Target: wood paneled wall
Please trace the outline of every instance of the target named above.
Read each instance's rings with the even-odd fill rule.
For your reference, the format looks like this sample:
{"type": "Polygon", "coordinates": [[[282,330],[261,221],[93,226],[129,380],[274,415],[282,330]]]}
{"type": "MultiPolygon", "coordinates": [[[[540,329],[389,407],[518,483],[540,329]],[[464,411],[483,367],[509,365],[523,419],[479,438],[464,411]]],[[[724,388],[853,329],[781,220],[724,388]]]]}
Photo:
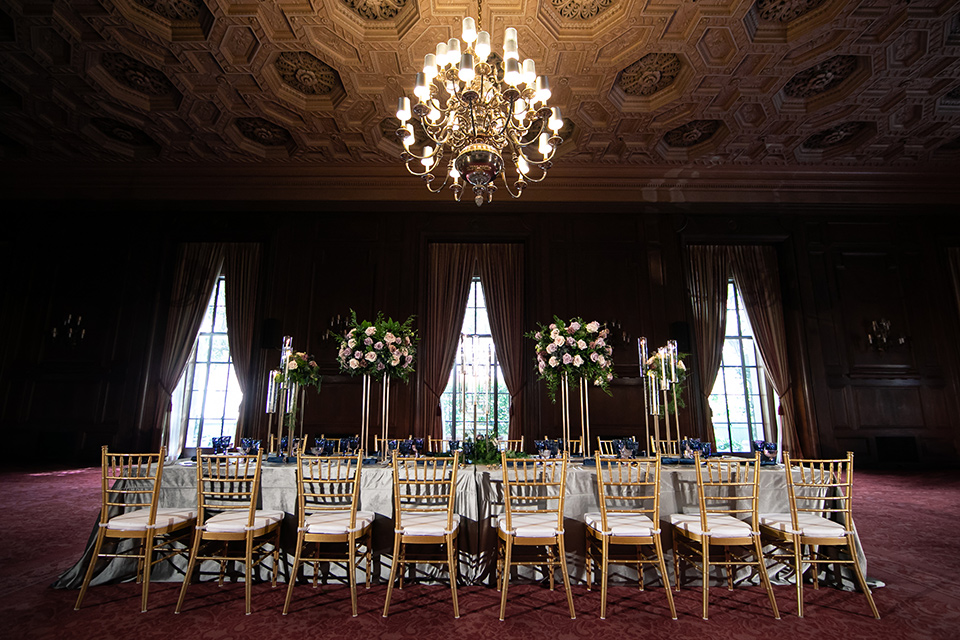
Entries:
{"type": "MultiPolygon", "coordinates": [[[[172,216],[155,208],[138,213],[138,224],[106,228],[86,221],[47,226],[31,219],[9,227],[1,245],[5,275],[0,316],[0,432],[11,450],[72,462],[91,462],[102,443],[121,448],[148,448],[159,442],[151,417],[156,402],[155,371],[162,343],[173,248],[181,241],[212,240],[260,242],[264,246],[263,284],[258,316],[257,368],[265,375],[278,359],[280,335],[293,335],[295,348],[313,353],[324,368],[324,389],[307,401],[306,426],[310,433],[343,434],[359,430],[360,381],[337,373],[334,344],[326,335],[332,317],[354,310],[363,318],[381,311],[396,318],[422,313],[425,248],[432,242],[521,242],[526,250],[524,326],[575,315],[619,323],[627,340],[614,351],[617,375],[610,398],[593,389],[591,411],[593,436],[618,436],[643,433],[643,408],[636,349],[637,336],[660,345],[670,338],[689,340],[683,250],[691,243],[771,243],[778,251],[796,402],[809,453],[831,455],[852,449],[863,463],[960,462],[959,344],[960,318],[946,265],[946,247],[960,246],[956,211],[874,215],[867,211],[709,206],[657,209],[644,206],[524,208],[506,203],[478,210],[452,204],[434,207],[325,204],[308,213],[271,205],[255,212],[243,211],[172,216]],[[893,334],[907,336],[906,344],[879,353],[865,344],[868,323],[882,317],[891,321],[893,334]],[[51,336],[52,328],[69,314],[81,314],[88,333],[75,347],[51,336]]],[[[530,344],[526,420],[528,438],[559,434],[560,412],[533,377],[533,350],[530,344]]],[[[417,383],[396,386],[391,406],[396,436],[411,432],[416,419],[417,383]]],[[[680,424],[686,434],[704,419],[695,379],[680,424]]],[[[63,210],[93,211],[89,203],[68,203],[63,210]]],[[[258,383],[250,400],[260,406],[264,386],[258,383]]],[[[246,428],[263,433],[266,417],[260,419],[246,428]]]]}

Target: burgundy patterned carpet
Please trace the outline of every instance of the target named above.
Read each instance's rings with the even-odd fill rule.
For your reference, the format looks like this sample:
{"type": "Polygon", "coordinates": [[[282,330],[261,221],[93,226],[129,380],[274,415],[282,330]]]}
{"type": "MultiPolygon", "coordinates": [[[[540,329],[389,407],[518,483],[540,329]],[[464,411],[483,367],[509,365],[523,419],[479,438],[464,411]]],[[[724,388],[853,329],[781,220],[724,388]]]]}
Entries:
{"type": "Polygon", "coordinates": [[[679,621],[669,620],[662,590],[612,587],[607,621],[598,620],[599,592],[573,587],[578,619],[569,620],[562,592],[528,584],[511,588],[507,622],[497,621],[498,593],[482,586],[460,589],[461,619],[453,620],[448,590],[442,586],[409,585],[396,593],[390,618],[381,618],[385,585],[359,592],[360,616],[352,619],[347,588],[333,585],[315,590],[305,585],[298,586],[291,614],[280,616],[285,590],[260,583],[254,587],[253,615],[243,615],[243,584],[235,583],[220,589],[209,583],[192,586],[183,614],[173,615],[179,584],[151,584],[150,612],[139,614],[139,586],[129,583],[91,588],[81,612],[72,611],[77,592],[54,590],[48,585],[81,555],[98,507],[98,470],[7,471],[0,473],[0,510],[4,515],[0,538],[0,637],[10,639],[83,640],[175,638],[285,640],[292,638],[409,638],[441,640],[452,637],[513,639],[620,638],[690,638],[720,640],[745,638],[940,639],[960,639],[960,560],[960,472],[897,473],[859,472],[856,481],[855,517],[869,563],[869,576],[887,585],[874,591],[882,620],[873,620],[863,595],[831,589],[807,590],[806,618],[797,619],[793,588],[785,586],[774,587],[784,619],[773,621],[761,588],[711,589],[710,621],[700,619],[700,589],[686,589],[676,596],[679,621]]]}

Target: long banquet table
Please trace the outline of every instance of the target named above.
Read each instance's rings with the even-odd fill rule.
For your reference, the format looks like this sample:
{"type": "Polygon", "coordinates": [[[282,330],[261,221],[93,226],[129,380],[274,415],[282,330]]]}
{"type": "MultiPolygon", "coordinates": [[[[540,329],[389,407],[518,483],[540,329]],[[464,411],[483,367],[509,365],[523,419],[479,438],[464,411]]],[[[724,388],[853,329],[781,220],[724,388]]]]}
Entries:
{"type": "MultiPolygon", "coordinates": [[[[472,584],[493,584],[497,543],[496,518],[503,510],[502,468],[468,465],[458,470],[456,510],[461,516],[459,580],[472,584]]],[[[595,468],[572,462],[567,471],[564,527],[569,570],[572,580],[585,580],[585,527],[582,514],[599,510],[595,468]]],[[[393,532],[393,497],[391,468],[377,464],[362,466],[359,509],[376,513],[373,541],[375,563],[374,574],[386,578],[389,574],[389,556],[392,552],[393,532]]],[[[288,558],[280,574],[285,581],[295,545],[297,521],[296,473],[293,465],[264,463],[261,476],[261,508],[286,512],[281,543],[288,558]]],[[[660,511],[664,519],[672,513],[697,513],[696,470],[690,466],[664,466],[661,473],[660,492],[660,511]]],[[[165,466],[160,496],[161,507],[182,507],[196,505],[196,468],[183,462],[165,466]]],[[[759,512],[788,512],[785,474],[782,466],[761,468],[759,512]]],[[[102,563],[90,584],[94,585],[135,577],[135,563],[129,560],[112,560],[102,563]]],[[[79,588],[92,551],[96,530],[95,524],[85,552],[77,564],[60,576],[53,586],[57,588],[79,588]]],[[[181,555],[172,567],[169,562],[158,565],[151,576],[156,580],[180,580],[187,560],[181,555]]],[[[665,549],[669,555],[669,526],[664,523],[665,549]]],[[[858,556],[866,573],[866,561],[858,542],[858,556]]],[[[215,566],[209,563],[202,567],[202,573],[215,566]]],[[[267,564],[261,570],[266,577],[267,564]]]]}

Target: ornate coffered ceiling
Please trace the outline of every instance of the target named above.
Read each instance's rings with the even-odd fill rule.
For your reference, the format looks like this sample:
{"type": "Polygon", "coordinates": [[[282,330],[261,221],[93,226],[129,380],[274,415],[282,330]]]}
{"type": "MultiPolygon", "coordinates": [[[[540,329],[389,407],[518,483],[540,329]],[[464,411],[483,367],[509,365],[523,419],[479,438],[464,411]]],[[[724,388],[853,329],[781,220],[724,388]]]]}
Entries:
{"type": "MultiPolygon", "coordinates": [[[[877,194],[876,186],[948,201],[959,192],[953,175],[960,166],[960,3],[947,0],[487,0],[480,18],[498,50],[507,25],[519,29],[522,56],[536,59],[538,70],[551,76],[555,103],[566,115],[565,139],[551,183],[529,189],[523,199],[595,199],[731,199],[721,193],[816,191],[822,177],[877,194]]],[[[414,73],[435,42],[459,35],[460,17],[477,14],[476,2],[447,0],[0,0],[0,157],[9,190],[51,181],[82,194],[135,179],[142,194],[170,197],[170,180],[193,186],[192,197],[248,196],[289,198],[436,199],[400,167],[394,112],[398,96],[411,94],[414,73]]]]}

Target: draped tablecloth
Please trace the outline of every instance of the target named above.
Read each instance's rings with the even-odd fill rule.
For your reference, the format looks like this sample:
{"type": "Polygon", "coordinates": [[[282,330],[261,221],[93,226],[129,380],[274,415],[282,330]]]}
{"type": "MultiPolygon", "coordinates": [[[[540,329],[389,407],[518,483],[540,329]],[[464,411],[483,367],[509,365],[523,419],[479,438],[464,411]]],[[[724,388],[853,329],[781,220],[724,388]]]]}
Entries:
{"type": "MultiPolygon", "coordinates": [[[[493,584],[497,543],[496,517],[504,510],[503,499],[502,470],[494,467],[468,465],[458,470],[456,510],[461,516],[459,575],[462,582],[493,584]]],[[[573,463],[568,466],[564,515],[565,542],[571,579],[585,580],[585,529],[583,513],[599,511],[596,469],[573,463]]],[[[393,541],[393,502],[392,471],[388,466],[364,465],[361,472],[360,509],[376,513],[373,536],[375,575],[387,578],[393,541]]],[[[285,511],[281,544],[288,555],[280,576],[288,580],[287,567],[292,563],[297,527],[297,492],[295,466],[264,463],[261,474],[260,508],[285,511]]],[[[698,513],[696,470],[691,466],[664,466],[661,473],[660,492],[660,512],[664,520],[672,513],[698,513]]],[[[165,466],[159,502],[160,507],[184,507],[197,505],[196,468],[182,463],[165,466]]],[[[779,466],[761,468],[759,512],[789,512],[784,469],[779,466]]],[[[90,584],[94,585],[136,577],[136,563],[130,560],[102,561],[90,584]]],[[[53,586],[57,588],[79,588],[93,548],[97,527],[95,523],[84,554],[75,565],[60,576],[53,586]]],[[[154,580],[181,580],[186,563],[185,553],[174,561],[158,564],[152,574],[154,580]]],[[[669,525],[662,521],[662,529],[666,535],[664,549],[669,554],[669,525]]],[[[866,562],[858,542],[858,556],[866,573],[866,562]]],[[[202,575],[216,565],[206,562],[201,570],[202,575]]],[[[260,568],[264,577],[271,565],[266,561],[260,568]]],[[[424,568],[429,576],[432,568],[424,568]]]]}

